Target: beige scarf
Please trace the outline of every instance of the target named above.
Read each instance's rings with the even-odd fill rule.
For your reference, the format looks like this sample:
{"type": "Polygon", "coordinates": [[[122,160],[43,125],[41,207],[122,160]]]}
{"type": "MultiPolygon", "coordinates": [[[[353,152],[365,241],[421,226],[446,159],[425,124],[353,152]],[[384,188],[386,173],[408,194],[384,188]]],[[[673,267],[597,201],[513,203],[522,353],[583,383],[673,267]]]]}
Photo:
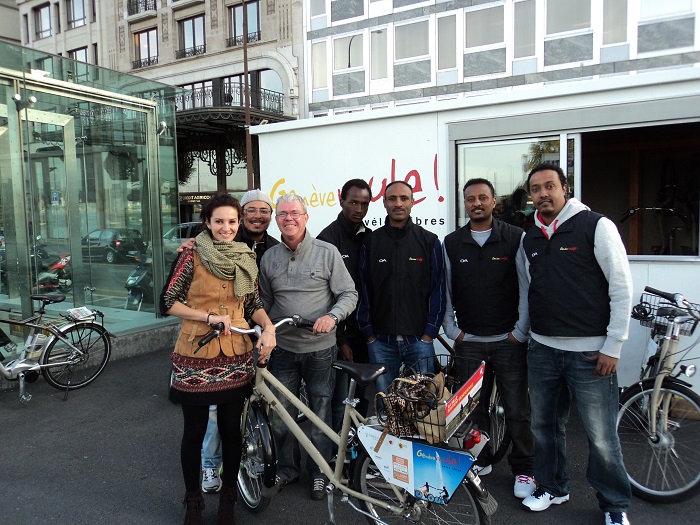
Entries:
{"type": "Polygon", "coordinates": [[[205,268],[216,277],[234,282],[234,293],[236,297],[241,298],[255,291],[255,284],[258,274],[255,255],[245,243],[213,240],[208,231],[204,231],[197,235],[195,249],[198,253],[205,268]]]}

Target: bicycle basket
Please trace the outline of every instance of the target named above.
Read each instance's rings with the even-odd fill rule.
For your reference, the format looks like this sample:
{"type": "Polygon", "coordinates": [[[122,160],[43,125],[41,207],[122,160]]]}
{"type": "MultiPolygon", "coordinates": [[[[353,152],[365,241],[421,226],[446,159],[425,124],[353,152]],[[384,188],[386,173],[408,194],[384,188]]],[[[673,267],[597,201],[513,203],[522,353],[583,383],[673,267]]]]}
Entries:
{"type": "MultiPolygon", "coordinates": [[[[657,315],[659,308],[666,307],[676,307],[675,305],[660,297],[652,294],[643,293],[640,298],[640,302],[633,308],[633,318],[637,319],[642,326],[648,327],[653,329],[657,332],[664,333],[670,321],[665,317],[657,315]]],[[[686,336],[692,335],[699,321],[691,320],[680,326],[680,334],[686,336]]],[[[700,304],[691,303],[693,309],[700,310],[700,304]]]]}
{"type": "Polygon", "coordinates": [[[401,377],[395,379],[385,391],[377,393],[375,397],[375,409],[379,420],[389,432],[398,437],[418,436],[433,444],[448,440],[462,425],[478,402],[479,396],[480,381],[474,381],[475,388],[464,389],[478,373],[483,362],[476,360],[445,355],[433,357],[422,359],[405,369],[401,377]],[[454,392],[465,393],[459,398],[464,403],[457,403],[458,410],[452,412],[447,402],[452,402],[454,392]]]}

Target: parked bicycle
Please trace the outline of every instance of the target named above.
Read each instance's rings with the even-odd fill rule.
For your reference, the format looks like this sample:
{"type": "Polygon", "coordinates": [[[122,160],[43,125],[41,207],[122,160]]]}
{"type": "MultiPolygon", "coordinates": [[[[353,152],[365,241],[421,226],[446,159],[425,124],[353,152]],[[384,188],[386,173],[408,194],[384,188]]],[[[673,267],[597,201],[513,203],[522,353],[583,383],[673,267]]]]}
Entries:
{"type": "MultiPolygon", "coordinates": [[[[375,417],[364,418],[355,408],[359,400],[355,398],[356,385],[373,383],[385,370],[382,365],[334,361],[331,366],[348,374],[350,381],[341,431],[337,434],[297,397],[292,394],[254,355],[256,370],[253,395],[249,399],[242,422],[243,452],[237,485],[244,504],[251,512],[261,512],[271,503],[263,488],[275,485],[276,454],[272,433],[267,415],[270,409],[287,426],[328,480],[326,490],[328,498],[329,524],[334,524],[333,497],[336,490],[342,492],[341,500],[363,515],[371,525],[400,523],[474,525],[489,524],[498,504],[484,486],[473,468],[475,458],[489,439],[466,423],[436,445],[431,445],[418,436],[386,439],[387,432],[375,417]],[[338,459],[333,467],[313,445],[299,426],[296,419],[285,410],[277,395],[285,397],[333,442],[338,449],[338,458],[348,458],[349,466],[338,459]],[[424,493],[425,485],[442,487],[430,502],[424,493]]],[[[479,388],[474,388],[453,404],[454,413],[462,412],[459,408],[477,396],[479,388]]],[[[275,325],[289,324],[299,327],[314,326],[311,322],[296,316],[278,321],[275,325]]],[[[441,370],[451,371],[454,357],[438,363],[441,370]]],[[[222,325],[204,338],[200,344],[217,335],[222,325]]],[[[241,333],[251,333],[255,331],[231,328],[241,333]]]]}
{"type": "Polygon", "coordinates": [[[688,302],[683,296],[646,287],[639,304],[633,308],[632,317],[651,329],[650,347],[645,359],[639,381],[622,392],[617,424],[625,465],[634,494],[649,501],[667,503],[680,501],[690,498],[700,490],[700,398],[680,376],[692,377],[696,370],[695,365],[687,364],[687,355],[697,342],[686,348],[679,349],[680,335],[691,336],[700,320],[700,305],[688,302]]]}
{"type": "MultiPolygon", "coordinates": [[[[487,368],[486,374],[484,378],[484,385],[489,385],[482,388],[482,395],[488,399],[488,408],[487,412],[488,424],[486,431],[489,437],[488,443],[483,454],[484,456],[481,461],[484,462],[483,466],[494,465],[500,461],[508,452],[511,442],[511,437],[507,430],[506,424],[505,411],[500,393],[498,389],[493,371],[487,368]]],[[[441,344],[450,354],[454,356],[455,352],[451,345],[439,334],[436,338],[441,344]]]]}
{"type": "Polygon", "coordinates": [[[41,305],[36,314],[26,319],[17,321],[0,320],[3,323],[17,325],[30,328],[24,345],[16,357],[6,362],[5,353],[16,354],[17,345],[10,342],[3,348],[4,352],[0,357],[0,373],[8,380],[18,380],[20,387],[19,396],[22,403],[28,403],[33,396],[26,391],[26,383],[32,383],[42,374],[47,383],[53,387],[65,391],[65,400],[69,390],[80,388],[89,384],[103,371],[111,355],[111,341],[109,331],[103,326],[104,314],[97,310],[91,310],[84,307],[69,310],[57,321],[43,322],[46,305],[63,302],[67,296],[58,293],[30,295],[31,300],[41,301],[41,305]]]}

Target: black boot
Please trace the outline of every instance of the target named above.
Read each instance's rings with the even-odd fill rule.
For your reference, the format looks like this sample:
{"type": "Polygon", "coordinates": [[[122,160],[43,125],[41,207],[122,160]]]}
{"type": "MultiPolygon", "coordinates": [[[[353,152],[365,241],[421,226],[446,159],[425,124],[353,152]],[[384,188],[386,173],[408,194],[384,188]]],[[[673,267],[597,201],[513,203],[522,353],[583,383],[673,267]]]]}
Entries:
{"type": "Polygon", "coordinates": [[[236,487],[229,487],[224,485],[220,493],[218,513],[217,518],[216,525],[235,525],[234,509],[237,498],[237,491],[236,487]]]}
{"type": "Polygon", "coordinates": [[[184,525],[203,525],[202,512],[206,506],[200,490],[193,492],[186,492],[183,503],[186,507],[186,513],[184,523],[184,525]]]}

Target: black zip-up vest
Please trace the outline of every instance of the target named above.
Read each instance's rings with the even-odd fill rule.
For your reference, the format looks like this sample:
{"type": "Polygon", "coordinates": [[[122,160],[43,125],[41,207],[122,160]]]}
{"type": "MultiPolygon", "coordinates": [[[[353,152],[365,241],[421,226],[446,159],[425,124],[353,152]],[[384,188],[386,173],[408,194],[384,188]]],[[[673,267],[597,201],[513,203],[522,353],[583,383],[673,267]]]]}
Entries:
{"type": "Polygon", "coordinates": [[[515,259],[519,248],[523,230],[494,218],[490,237],[482,247],[472,237],[469,224],[448,235],[444,242],[446,252],[450,262],[452,304],[456,314],[459,328],[465,333],[480,336],[490,336],[503,334],[512,331],[518,318],[519,289],[515,259]]]}
{"type": "Polygon", "coordinates": [[[427,317],[430,286],[431,253],[437,236],[421,227],[417,226],[410,219],[405,228],[397,229],[386,224],[367,237],[365,243],[368,256],[368,270],[372,280],[373,296],[371,307],[372,327],[377,334],[422,336],[427,317]]]}
{"type": "Polygon", "coordinates": [[[595,258],[594,249],[595,230],[602,215],[584,210],[559,226],[548,241],[540,228],[534,227],[527,232],[524,241],[524,246],[530,265],[529,311],[532,331],[543,336],[589,337],[606,335],[610,317],[608,282],[595,258]]]}

